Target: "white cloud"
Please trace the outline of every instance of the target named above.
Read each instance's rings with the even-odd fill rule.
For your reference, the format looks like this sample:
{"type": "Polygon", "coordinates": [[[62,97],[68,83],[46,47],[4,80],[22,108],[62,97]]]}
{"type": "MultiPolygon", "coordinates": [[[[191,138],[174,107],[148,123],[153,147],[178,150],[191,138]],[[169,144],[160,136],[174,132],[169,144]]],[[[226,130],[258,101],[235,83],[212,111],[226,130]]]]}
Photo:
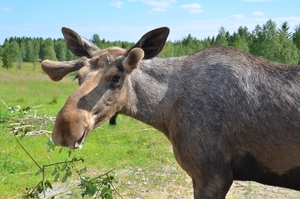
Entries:
{"type": "Polygon", "coordinates": [[[112,2],[111,5],[112,6],[119,8],[121,8],[123,4],[123,2],[119,1],[115,2],[112,2]]]}
{"type": "Polygon", "coordinates": [[[244,15],[240,14],[234,14],[236,15],[232,15],[231,18],[238,19],[243,19],[244,17],[244,15]]]}
{"type": "Polygon", "coordinates": [[[150,12],[165,12],[167,9],[168,8],[174,3],[176,3],[176,0],[159,0],[161,1],[155,0],[140,0],[150,6],[152,6],[152,8],[150,12]]]}
{"type": "Polygon", "coordinates": [[[252,14],[255,16],[264,16],[264,13],[260,11],[256,11],[252,14]]]}
{"type": "Polygon", "coordinates": [[[200,4],[195,3],[191,4],[185,4],[180,7],[189,11],[189,12],[193,14],[197,14],[202,12],[202,8],[201,10],[202,6],[200,4]]]}
{"type": "Polygon", "coordinates": [[[8,7],[2,7],[2,10],[9,12],[14,10],[8,7]]]}

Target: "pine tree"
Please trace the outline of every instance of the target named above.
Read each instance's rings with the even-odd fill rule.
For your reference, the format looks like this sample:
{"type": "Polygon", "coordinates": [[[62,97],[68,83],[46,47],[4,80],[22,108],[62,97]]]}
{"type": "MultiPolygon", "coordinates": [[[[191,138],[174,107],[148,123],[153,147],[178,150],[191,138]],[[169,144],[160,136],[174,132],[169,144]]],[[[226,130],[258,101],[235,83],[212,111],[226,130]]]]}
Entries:
{"type": "MultiPolygon", "coordinates": [[[[295,27],[295,31],[292,37],[293,41],[293,42],[297,48],[298,50],[298,54],[300,54],[300,24],[299,24],[295,27]]],[[[300,59],[299,57],[298,64],[299,66],[300,64],[300,59]]]]}
{"type": "Polygon", "coordinates": [[[278,50],[279,50],[279,54],[277,60],[278,62],[293,65],[297,65],[299,60],[299,52],[296,45],[294,44],[292,38],[291,40],[292,35],[289,31],[289,27],[287,22],[284,22],[278,32],[280,46],[278,50]]]}

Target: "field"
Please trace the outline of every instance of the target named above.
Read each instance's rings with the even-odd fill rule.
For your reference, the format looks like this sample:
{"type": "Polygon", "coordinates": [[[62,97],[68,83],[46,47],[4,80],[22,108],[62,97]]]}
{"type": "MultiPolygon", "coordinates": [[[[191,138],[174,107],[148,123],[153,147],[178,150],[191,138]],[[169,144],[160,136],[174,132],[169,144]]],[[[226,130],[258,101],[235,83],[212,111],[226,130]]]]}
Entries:
{"type": "MultiPolygon", "coordinates": [[[[140,122],[124,116],[118,116],[116,127],[105,124],[90,133],[82,150],[71,151],[57,147],[52,152],[48,151],[50,145],[45,145],[49,140],[54,118],[68,97],[78,86],[72,75],[59,82],[52,82],[41,70],[39,65],[34,72],[32,64],[25,63],[22,70],[13,68],[8,70],[0,67],[0,198],[21,198],[27,193],[26,189],[33,189],[43,178],[38,166],[49,165],[64,161],[69,157],[83,157],[84,161],[75,162],[71,170],[72,174],[63,184],[64,172],[58,177],[54,171],[56,166],[50,166],[46,168],[44,177],[53,185],[53,190],[46,191],[47,197],[62,192],[60,198],[79,198],[83,190],[75,186],[79,183],[79,176],[75,173],[83,167],[84,175],[92,178],[108,172],[114,176],[113,186],[116,190],[113,198],[192,198],[192,187],[190,178],[183,172],[174,159],[170,143],[160,132],[140,122]],[[17,139],[36,162],[33,161],[20,145],[17,139]],[[15,137],[10,131],[14,130],[21,133],[15,137]],[[21,136],[23,130],[27,136],[21,136]],[[20,127],[30,125],[24,129],[20,127]]],[[[293,191],[281,188],[267,186],[252,182],[235,182],[231,188],[227,198],[300,198],[300,192],[293,191]]]]}

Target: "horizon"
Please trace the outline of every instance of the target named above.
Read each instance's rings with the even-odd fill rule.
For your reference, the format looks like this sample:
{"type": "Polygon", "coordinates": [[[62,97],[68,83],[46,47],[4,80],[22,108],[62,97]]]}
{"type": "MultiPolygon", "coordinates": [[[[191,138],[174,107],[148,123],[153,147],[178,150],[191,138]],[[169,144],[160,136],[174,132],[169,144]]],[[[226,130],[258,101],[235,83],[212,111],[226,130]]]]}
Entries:
{"type": "Polygon", "coordinates": [[[254,30],[255,26],[264,24],[269,20],[275,22],[278,28],[283,22],[287,22],[292,32],[300,23],[300,11],[299,13],[300,2],[295,0],[234,0],[217,2],[211,1],[210,2],[190,0],[113,0],[105,2],[100,2],[96,0],[89,0],[84,3],[78,0],[54,1],[38,1],[34,0],[29,3],[24,1],[10,0],[5,0],[0,3],[0,46],[7,39],[14,37],[18,37],[49,38],[54,39],[63,38],[61,31],[61,27],[68,27],[90,40],[94,34],[98,34],[100,38],[109,41],[121,41],[134,42],[138,41],[141,36],[150,30],[160,27],[165,26],[169,27],[171,31],[168,40],[171,41],[179,41],[190,35],[200,40],[210,37],[217,36],[219,29],[222,27],[231,34],[237,31],[239,27],[247,27],[250,32],[254,30]]]}

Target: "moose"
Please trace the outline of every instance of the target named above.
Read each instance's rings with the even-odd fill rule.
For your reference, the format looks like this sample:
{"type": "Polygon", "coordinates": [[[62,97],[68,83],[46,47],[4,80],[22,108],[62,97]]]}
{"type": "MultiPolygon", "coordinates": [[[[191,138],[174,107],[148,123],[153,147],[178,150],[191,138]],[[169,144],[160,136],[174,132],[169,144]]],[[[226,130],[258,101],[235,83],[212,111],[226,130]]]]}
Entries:
{"type": "Polygon", "coordinates": [[[161,131],[172,144],[174,156],[181,167],[192,179],[194,191],[194,198],[225,198],[233,180],[248,180],[270,185],[284,187],[300,191],[300,67],[285,65],[271,62],[231,47],[214,46],[189,55],[169,58],[156,58],[163,48],[169,34],[169,28],[163,27],[152,30],[143,35],[137,43],[129,50],[116,47],[101,49],[87,39],[70,29],[63,27],[62,32],[68,47],[79,59],[72,61],[59,61],[43,60],[42,68],[52,80],[59,81],[70,72],[77,71],[77,75],[79,86],[69,97],[63,107],[57,115],[52,134],[52,138],[55,144],[65,147],[76,148],[81,147],[90,131],[106,122],[116,114],[123,114],[141,121],[161,131]]]}

